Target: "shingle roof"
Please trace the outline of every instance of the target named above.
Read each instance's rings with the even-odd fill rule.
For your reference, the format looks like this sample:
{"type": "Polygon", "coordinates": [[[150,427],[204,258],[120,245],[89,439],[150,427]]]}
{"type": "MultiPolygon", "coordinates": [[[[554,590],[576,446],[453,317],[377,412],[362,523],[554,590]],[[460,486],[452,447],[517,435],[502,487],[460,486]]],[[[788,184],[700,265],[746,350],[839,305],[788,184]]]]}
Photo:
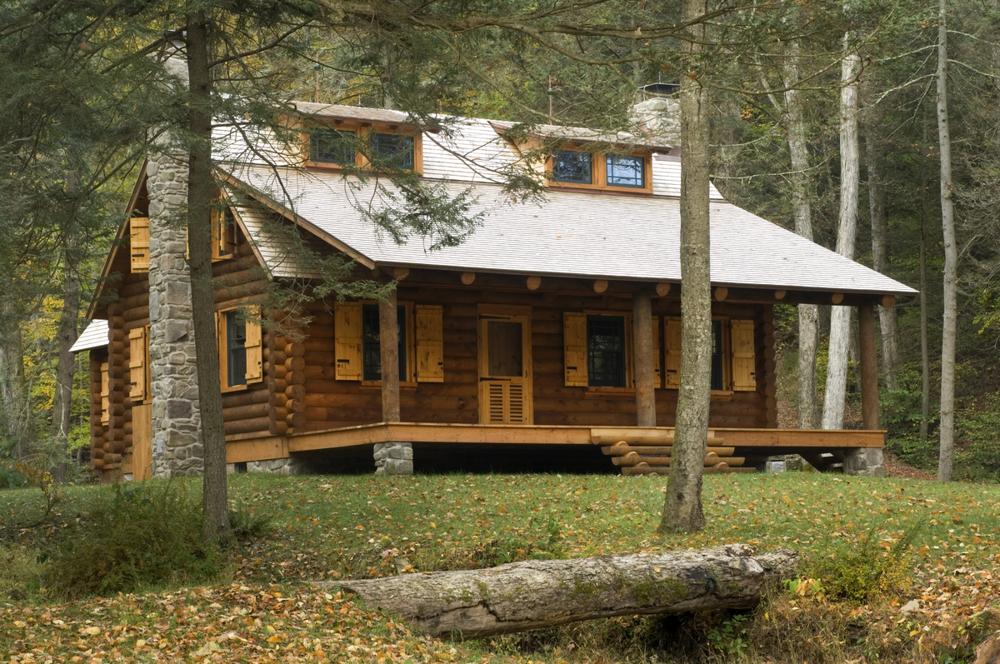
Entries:
{"type": "Polygon", "coordinates": [[[108,329],[108,321],[101,319],[93,319],[87,326],[71,347],[70,352],[74,353],[107,346],[109,342],[108,329]]]}
{"type": "MultiPolygon", "coordinates": [[[[437,184],[452,196],[471,188],[476,202],[469,214],[484,213],[484,222],[463,244],[430,252],[428,238],[415,237],[400,245],[377,230],[364,211],[367,205],[379,205],[373,182],[362,183],[338,173],[247,165],[226,169],[246,192],[269,199],[325,235],[375,264],[457,270],[675,282],[680,280],[679,240],[680,220],[679,199],[668,195],[634,196],[589,192],[549,191],[543,204],[506,201],[500,186],[483,182],[442,181],[437,184]]],[[[714,285],[881,294],[914,294],[909,287],[718,198],[711,203],[711,274],[714,285]]]]}

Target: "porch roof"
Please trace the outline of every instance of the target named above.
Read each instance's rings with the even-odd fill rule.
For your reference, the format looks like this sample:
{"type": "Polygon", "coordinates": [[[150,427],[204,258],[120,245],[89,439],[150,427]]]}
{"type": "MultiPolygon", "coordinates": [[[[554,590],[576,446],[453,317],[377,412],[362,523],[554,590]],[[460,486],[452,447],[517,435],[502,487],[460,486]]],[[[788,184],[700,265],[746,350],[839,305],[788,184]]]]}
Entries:
{"type": "MultiPolygon", "coordinates": [[[[461,245],[430,250],[433,238],[414,236],[399,244],[372,223],[366,211],[377,211],[382,204],[374,183],[333,172],[250,165],[224,167],[230,183],[368,266],[402,267],[626,280],[680,282],[680,200],[673,196],[631,196],[592,192],[547,191],[543,203],[511,202],[496,183],[441,181],[431,183],[453,197],[468,190],[473,194],[470,214],[483,213],[483,224],[461,245]]],[[[714,285],[867,294],[911,294],[917,292],[907,286],[723,200],[711,200],[711,278],[714,285]]],[[[267,248],[260,253],[277,256],[283,252],[269,242],[264,232],[251,239],[267,248]]]]}
{"type": "Polygon", "coordinates": [[[107,346],[109,342],[108,329],[108,321],[103,319],[92,319],[71,347],[70,352],[75,353],[83,351],[107,346]]]}

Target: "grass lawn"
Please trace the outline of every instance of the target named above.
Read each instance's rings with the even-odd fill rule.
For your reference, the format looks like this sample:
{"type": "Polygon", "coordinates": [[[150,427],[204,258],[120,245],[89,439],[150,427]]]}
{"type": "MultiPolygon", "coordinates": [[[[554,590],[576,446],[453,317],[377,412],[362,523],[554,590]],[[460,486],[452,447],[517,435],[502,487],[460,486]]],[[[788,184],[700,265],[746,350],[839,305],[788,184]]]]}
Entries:
{"type": "MultiPolygon", "coordinates": [[[[655,634],[669,628],[652,618],[619,619],[522,636],[461,643],[419,637],[391,619],[364,611],[347,598],[314,590],[301,581],[486,566],[527,558],[570,557],[748,542],[762,549],[789,547],[803,554],[802,577],[818,577],[823,589],[826,574],[862,550],[873,560],[889,556],[895,542],[909,533],[914,540],[903,556],[892,558],[888,583],[882,592],[858,601],[835,599],[805,583],[783,593],[752,617],[708,622],[705,657],[712,661],[815,661],[859,655],[870,661],[893,661],[891,653],[937,658],[979,637],[987,608],[1000,609],[1000,490],[998,486],[792,473],[781,475],[707,476],[704,495],[708,528],[695,536],[655,536],[665,481],[661,478],[576,475],[457,475],[386,478],[370,476],[231,476],[231,500],[243,511],[270,519],[266,532],[241,548],[224,579],[210,586],[148,589],[132,594],[59,603],[38,586],[38,557],[53,529],[72,521],[104,487],[69,487],[47,526],[16,528],[39,519],[43,503],[37,490],[0,491],[0,652],[19,662],[56,661],[199,659],[225,661],[647,661],[669,661],[671,647],[655,634]],[[802,644],[797,660],[789,643],[768,652],[776,622],[807,634],[822,624],[828,649],[814,652],[816,644],[802,644]],[[898,607],[916,598],[920,606],[902,613],[898,607]]],[[[177,482],[193,491],[197,483],[177,482]]]]}

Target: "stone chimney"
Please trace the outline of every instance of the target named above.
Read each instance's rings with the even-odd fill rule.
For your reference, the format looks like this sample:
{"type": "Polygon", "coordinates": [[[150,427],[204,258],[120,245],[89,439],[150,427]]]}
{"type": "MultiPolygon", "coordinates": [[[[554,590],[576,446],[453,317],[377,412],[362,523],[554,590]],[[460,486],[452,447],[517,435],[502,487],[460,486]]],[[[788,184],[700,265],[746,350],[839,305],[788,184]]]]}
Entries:
{"type": "Polygon", "coordinates": [[[680,116],[679,101],[676,95],[677,85],[657,83],[645,86],[638,91],[636,101],[630,109],[630,119],[635,128],[635,133],[660,140],[679,150],[680,146],[680,116]]]}
{"type": "MultiPolygon", "coordinates": [[[[187,152],[176,134],[168,130],[159,133],[153,142],[147,165],[147,189],[149,197],[150,234],[149,298],[151,386],[152,390],[153,474],[159,477],[202,474],[203,466],[203,451],[196,368],[196,357],[192,319],[190,271],[186,256],[187,246],[186,223],[188,164],[187,152]]],[[[173,42],[162,52],[164,70],[176,81],[171,85],[179,95],[188,87],[187,67],[182,43],[173,42]]]]}

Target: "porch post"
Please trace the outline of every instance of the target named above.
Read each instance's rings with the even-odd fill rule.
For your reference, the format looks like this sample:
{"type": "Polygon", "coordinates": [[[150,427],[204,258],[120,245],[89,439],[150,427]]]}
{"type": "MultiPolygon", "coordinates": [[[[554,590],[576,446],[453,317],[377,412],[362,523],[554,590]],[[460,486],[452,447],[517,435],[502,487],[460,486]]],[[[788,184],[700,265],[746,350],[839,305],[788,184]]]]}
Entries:
{"type": "MultiPolygon", "coordinates": [[[[880,429],[880,408],[875,313],[874,307],[870,302],[858,305],[859,358],[860,364],[862,408],[862,420],[864,429],[880,429]]],[[[878,448],[854,449],[846,456],[844,465],[845,471],[851,474],[884,475],[882,450],[878,448]]]]}
{"type": "Polygon", "coordinates": [[[639,292],[633,296],[633,359],[636,401],[637,425],[649,427],[656,425],[656,415],[654,373],[654,364],[657,360],[653,355],[651,299],[649,293],[639,292]]]}
{"type": "MultiPolygon", "coordinates": [[[[380,351],[382,420],[386,423],[395,423],[400,421],[399,376],[399,333],[396,292],[394,291],[379,303],[379,341],[380,351]]],[[[388,442],[374,445],[374,455],[377,474],[409,474],[413,473],[412,448],[411,443],[399,442],[388,442]]]]}

